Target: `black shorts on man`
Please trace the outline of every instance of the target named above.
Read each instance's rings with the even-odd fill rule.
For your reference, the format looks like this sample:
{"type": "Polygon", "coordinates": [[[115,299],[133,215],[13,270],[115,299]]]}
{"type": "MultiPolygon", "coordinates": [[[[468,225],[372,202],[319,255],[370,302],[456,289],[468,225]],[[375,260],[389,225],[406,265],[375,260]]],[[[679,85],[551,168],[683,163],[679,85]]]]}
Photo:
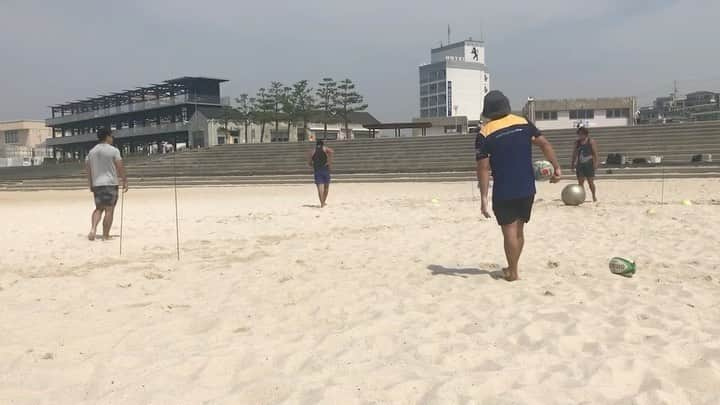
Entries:
{"type": "Polygon", "coordinates": [[[92,188],[95,203],[96,207],[113,207],[116,205],[118,198],[118,186],[98,186],[92,188]]]}
{"type": "Polygon", "coordinates": [[[500,226],[509,225],[519,221],[526,223],[530,221],[534,200],[534,196],[524,198],[499,201],[493,202],[493,212],[495,215],[497,221],[500,226]]]}
{"type": "Polygon", "coordinates": [[[577,177],[582,178],[595,178],[595,172],[593,160],[588,162],[582,163],[577,164],[576,173],[577,177]]]}

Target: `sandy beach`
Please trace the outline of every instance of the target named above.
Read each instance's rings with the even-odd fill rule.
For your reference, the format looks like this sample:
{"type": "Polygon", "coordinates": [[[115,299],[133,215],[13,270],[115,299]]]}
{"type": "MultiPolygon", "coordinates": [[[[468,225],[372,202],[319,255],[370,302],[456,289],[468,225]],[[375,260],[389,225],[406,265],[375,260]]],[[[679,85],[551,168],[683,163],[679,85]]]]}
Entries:
{"type": "MultiPolygon", "coordinates": [[[[558,198],[563,185],[541,184],[521,264],[521,282],[511,283],[496,279],[504,260],[500,230],[493,220],[481,220],[479,197],[473,183],[334,184],[327,209],[319,210],[313,185],[179,189],[181,261],[176,261],[173,190],[130,190],[125,199],[123,256],[119,256],[119,240],[90,242],[86,239],[92,202],[89,191],[0,192],[0,404],[364,404],[567,404],[720,405],[720,179],[666,181],[662,206],[660,181],[599,181],[600,203],[566,208],[558,198]],[[607,261],[615,255],[636,260],[639,271],[633,279],[610,274],[607,261]]],[[[119,208],[112,234],[119,234],[119,208]]]]}

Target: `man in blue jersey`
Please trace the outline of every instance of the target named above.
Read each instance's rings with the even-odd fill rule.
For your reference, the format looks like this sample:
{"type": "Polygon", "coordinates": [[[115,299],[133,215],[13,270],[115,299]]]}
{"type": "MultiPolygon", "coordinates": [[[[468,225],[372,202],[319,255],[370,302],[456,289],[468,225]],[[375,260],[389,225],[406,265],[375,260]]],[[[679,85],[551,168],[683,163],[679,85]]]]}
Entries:
{"type": "Polygon", "coordinates": [[[511,114],[509,99],[501,91],[491,91],[485,96],[483,116],[488,119],[476,139],[477,175],[482,198],[482,213],[486,218],[490,218],[488,200],[490,177],[492,170],[493,184],[492,208],[498,223],[501,227],[504,239],[504,249],[508,264],[507,268],[503,270],[506,280],[515,281],[519,279],[518,264],[524,245],[524,225],[529,222],[536,191],[532,157],[532,145],[537,145],[554,168],[554,174],[550,182],[557,183],[562,173],[551,145],[535,126],[525,118],[511,114]]]}

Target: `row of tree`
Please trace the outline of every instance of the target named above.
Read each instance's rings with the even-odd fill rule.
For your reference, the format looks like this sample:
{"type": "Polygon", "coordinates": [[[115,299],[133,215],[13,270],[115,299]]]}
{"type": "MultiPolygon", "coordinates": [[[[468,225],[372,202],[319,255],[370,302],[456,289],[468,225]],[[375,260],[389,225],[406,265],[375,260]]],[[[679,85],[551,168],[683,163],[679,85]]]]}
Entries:
{"type": "Polygon", "coordinates": [[[364,97],[357,92],[354,84],[349,78],[338,82],[330,78],[324,78],[318,85],[317,89],[313,89],[306,80],[302,80],[290,86],[285,86],[281,82],[273,81],[268,88],[260,88],[254,97],[244,93],[236,99],[237,106],[233,108],[233,114],[226,119],[225,128],[230,121],[236,121],[245,128],[245,142],[248,142],[247,135],[249,126],[253,124],[261,125],[260,142],[264,141],[265,129],[268,124],[274,124],[275,132],[279,132],[279,122],[288,122],[288,138],[291,127],[301,124],[304,133],[311,119],[320,119],[324,126],[324,130],[326,135],[328,122],[343,122],[346,135],[352,113],[365,110],[368,106],[364,102],[364,97]]]}

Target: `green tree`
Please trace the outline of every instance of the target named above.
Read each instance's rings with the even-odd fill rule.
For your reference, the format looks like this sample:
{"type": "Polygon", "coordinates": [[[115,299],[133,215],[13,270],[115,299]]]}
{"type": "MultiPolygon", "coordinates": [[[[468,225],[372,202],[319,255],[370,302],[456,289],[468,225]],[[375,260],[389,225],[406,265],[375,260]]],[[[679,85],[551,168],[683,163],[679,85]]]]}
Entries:
{"type": "Polygon", "coordinates": [[[254,116],[257,122],[261,124],[261,131],[260,142],[263,143],[264,139],[264,133],[266,125],[272,118],[272,114],[274,105],[274,101],[265,88],[260,88],[257,93],[254,105],[254,109],[255,113],[254,116]]]}
{"type": "Polygon", "coordinates": [[[255,122],[256,104],[256,99],[251,97],[247,94],[242,94],[235,100],[238,104],[237,110],[239,114],[241,119],[240,121],[244,128],[244,135],[246,145],[248,142],[248,130],[249,126],[255,122]]]}
{"type": "Polygon", "coordinates": [[[341,119],[343,123],[346,136],[348,136],[349,128],[350,115],[355,112],[364,111],[369,106],[364,103],[364,97],[356,91],[354,83],[349,79],[344,79],[337,86],[337,90],[335,98],[336,107],[335,107],[337,114],[341,119]]]}
{"type": "Polygon", "coordinates": [[[323,138],[327,139],[327,126],[328,122],[335,113],[337,106],[336,102],[337,84],[332,78],[325,78],[318,84],[318,88],[316,94],[318,101],[317,107],[323,114],[324,133],[323,138]]]}
{"type": "Polygon", "coordinates": [[[282,117],[283,107],[283,103],[287,101],[288,95],[290,88],[285,86],[280,82],[276,81],[273,81],[268,91],[268,95],[272,100],[272,108],[271,112],[272,116],[272,121],[274,121],[276,134],[279,130],[279,123],[282,117]]]}
{"type": "Polygon", "coordinates": [[[303,124],[302,129],[303,134],[306,134],[307,124],[310,119],[313,112],[313,107],[314,100],[312,94],[313,89],[308,86],[308,80],[301,80],[293,85],[283,103],[283,112],[287,115],[288,125],[288,138],[290,135],[290,127],[301,120],[303,124]]]}

